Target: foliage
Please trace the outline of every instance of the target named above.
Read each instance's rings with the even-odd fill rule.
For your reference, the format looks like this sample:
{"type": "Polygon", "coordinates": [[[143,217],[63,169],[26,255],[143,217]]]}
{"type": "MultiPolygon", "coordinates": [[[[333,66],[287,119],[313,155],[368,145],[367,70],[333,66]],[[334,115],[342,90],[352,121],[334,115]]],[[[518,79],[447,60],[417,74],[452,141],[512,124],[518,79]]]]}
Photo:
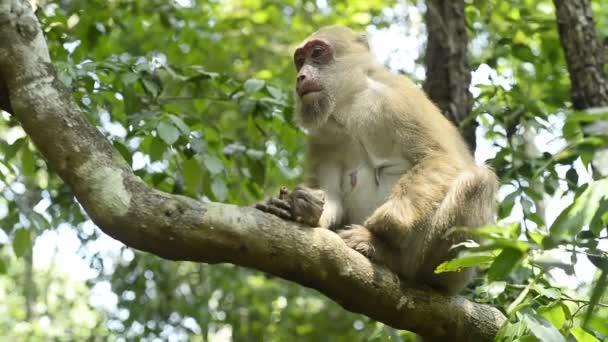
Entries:
{"type": "MultiPolygon", "coordinates": [[[[73,92],[74,98],[90,121],[103,132],[144,181],[161,190],[206,200],[248,205],[275,191],[279,185],[293,185],[300,181],[304,133],[293,122],[291,83],[294,76],[289,52],[296,42],[323,24],[345,24],[357,29],[403,26],[403,13],[423,10],[422,2],[338,1],[334,2],[268,1],[98,1],[48,1],[37,10],[60,78],[73,92]]],[[[497,171],[501,182],[499,222],[475,233],[486,242],[471,245],[461,257],[440,266],[438,272],[476,266],[483,272],[465,294],[477,301],[494,304],[510,315],[509,323],[502,329],[499,340],[599,340],[608,337],[608,313],[604,292],[607,282],[608,180],[599,160],[608,142],[606,132],[588,128],[607,118],[608,114],[587,114],[569,109],[569,84],[551,1],[523,0],[511,1],[467,1],[473,67],[477,74],[491,77],[475,85],[475,107],[470,119],[480,120],[485,150],[494,152],[488,163],[497,171]],[[580,267],[597,274],[576,286],[568,284],[581,276],[580,267]]],[[[115,254],[92,252],[100,239],[98,231],[86,230],[87,218],[64,184],[47,166],[13,118],[4,113],[0,125],[0,227],[0,313],[0,331],[10,337],[58,338],[75,326],[74,339],[114,335],[130,339],[162,337],[218,339],[227,334],[236,340],[409,340],[412,336],[350,313],[312,291],[263,274],[226,265],[214,266],[172,262],[118,247],[115,254]],[[109,281],[117,305],[97,314],[87,305],[87,288],[65,281],[66,275],[37,271],[26,277],[32,266],[33,247],[39,236],[67,222],[77,231],[82,244],[81,256],[98,272],[88,282],[89,289],[109,281]],[[80,295],[68,298],[62,306],[49,304],[44,297],[66,298],[43,289],[62,284],[80,295]],[[32,322],[24,331],[16,321],[39,322],[42,317],[57,317],[54,332],[32,322]],[[79,321],[73,313],[87,312],[95,329],[79,321]],[[21,306],[33,310],[28,320],[21,306]],[[18,292],[5,302],[9,290],[18,292]],[[37,291],[29,291],[32,281],[37,291]]],[[[608,34],[608,6],[593,3],[599,33],[608,34]]]]}

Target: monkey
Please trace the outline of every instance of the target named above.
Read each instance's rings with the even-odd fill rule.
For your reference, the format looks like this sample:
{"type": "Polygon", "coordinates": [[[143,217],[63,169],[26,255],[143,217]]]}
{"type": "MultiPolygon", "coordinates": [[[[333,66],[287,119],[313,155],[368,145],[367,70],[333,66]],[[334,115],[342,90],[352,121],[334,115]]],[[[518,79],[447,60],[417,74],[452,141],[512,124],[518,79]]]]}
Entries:
{"type": "Polygon", "coordinates": [[[472,237],[465,230],[451,230],[452,227],[479,227],[493,222],[498,181],[493,171],[486,167],[476,165],[473,156],[456,127],[446,119],[421,89],[405,76],[392,73],[376,61],[370,49],[366,35],[341,26],[324,27],[314,33],[295,49],[293,58],[296,71],[295,102],[297,122],[308,131],[304,184],[290,191],[282,187],[280,195],[256,206],[260,210],[310,226],[334,230],[349,247],[398,274],[403,279],[428,285],[445,293],[456,294],[466,287],[476,272],[470,268],[455,272],[437,274],[433,271],[442,262],[455,257],[458,251],[453,246],[472,237]]]}

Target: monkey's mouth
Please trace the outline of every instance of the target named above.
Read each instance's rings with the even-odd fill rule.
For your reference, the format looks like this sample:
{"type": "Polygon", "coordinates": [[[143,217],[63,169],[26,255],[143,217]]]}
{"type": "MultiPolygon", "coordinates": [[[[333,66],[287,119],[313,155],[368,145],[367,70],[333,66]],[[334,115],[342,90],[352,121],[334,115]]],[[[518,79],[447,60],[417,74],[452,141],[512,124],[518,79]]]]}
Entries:
{"type": "Polygon", "coordinates": [[[322,89],[323,88],[315,84],[309,83],[303,83],[296,88],[296,91],[299,97],[303,97],[308,94],[321,91],[322,89]]]}

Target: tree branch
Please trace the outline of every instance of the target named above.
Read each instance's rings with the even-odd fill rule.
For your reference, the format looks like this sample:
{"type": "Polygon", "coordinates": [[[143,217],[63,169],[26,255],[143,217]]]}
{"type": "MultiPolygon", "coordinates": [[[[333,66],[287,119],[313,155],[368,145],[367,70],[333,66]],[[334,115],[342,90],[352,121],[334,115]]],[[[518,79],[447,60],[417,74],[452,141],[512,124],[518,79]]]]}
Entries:
{"type": "Polygon", "coordinates": [[[163,193],[149,187],[139,179],[112,146],[81,114],[65,86],[56,78],[38,22],[25,1],[0,0],[0,72],[0,79],[6,80],[13,110],[25,130],[52,167],[70,187],[75,196],[94,222],[106,233],[131,247],[173,260],[187,260],[210,263],[231,263],[264,271],[318,290],[351,311],[361,313],[394,327],[413,331],[426,337],[465,341],[491,341],[506,318],[497,309],[468,301],[461,297],[450,297],[425,288],[407,286],[397,276],[381,266],[373,264],[362,255],[347,247],[337,235],[329,230],[304,228],[253,209],[218,203],[203,204],[190,198],[163,193]]]}

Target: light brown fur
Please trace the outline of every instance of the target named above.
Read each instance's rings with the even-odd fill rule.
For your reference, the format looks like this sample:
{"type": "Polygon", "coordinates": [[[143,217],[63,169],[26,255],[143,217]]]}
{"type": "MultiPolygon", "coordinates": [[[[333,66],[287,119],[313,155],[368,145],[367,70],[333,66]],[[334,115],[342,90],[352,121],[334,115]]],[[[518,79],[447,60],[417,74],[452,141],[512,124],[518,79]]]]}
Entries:
{"type": "Polygon", "coordinates": [[[334,60],[324,65],[311,64],[317,68],[322,91],[296,98],[296,107],[300,123],[310,131],[307,152],[306,187],[322,190],[323,207],[320,211],[319,226],[337,230],[349,225],[351,229],[338,232],[347,244],[377,262],[382,263],[406,279],[420,281],[450,293],[458,292],[470,281],[473,270],[438,275],[433,272],[439,263],[455,256],[451,246],[468,238],[464,233],[445,235],[450,228],[456,226],[477,227],[491,222],[494,214],[494,198],[497,186],[495,175],[485,167],[476,166],[472,156],[458,131],[416,85],[406,77],[390,73],[375,61],[369,49],[365,36],[343,27],[330,27],[319,30],[304,42],[319,38],[334,48],[334,60]]]}

